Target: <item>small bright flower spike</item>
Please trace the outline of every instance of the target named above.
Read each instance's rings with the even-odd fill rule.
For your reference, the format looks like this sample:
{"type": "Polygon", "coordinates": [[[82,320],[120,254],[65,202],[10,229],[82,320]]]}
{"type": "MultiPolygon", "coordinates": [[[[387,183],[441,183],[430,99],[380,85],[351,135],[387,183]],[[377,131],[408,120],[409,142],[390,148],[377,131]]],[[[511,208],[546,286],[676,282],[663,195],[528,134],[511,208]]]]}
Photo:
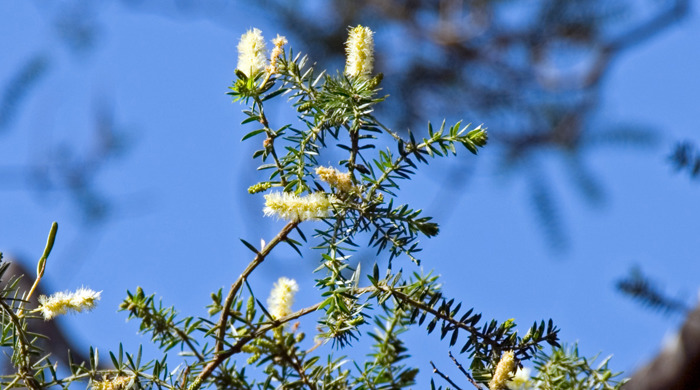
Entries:
{"type": "Polygon", "coordinates": [[[284,277],[280,277],[274,285],[267,302],[270,315],[275,319],[279,319],[292,313],[291,307],[294,301],[294,296],[298,291],[298,286],[295,280],[284,277]]]}
{"type": "Polygon", "coordinates": [[[278,34],[276,38],[272,40],[274,47],[271,54],[270,59],[270,63],[267,69],[267,73],[274,74],[278,72],[277,62],[278,58],[282,55],[283,51],[283,46],[287,44],[288,40],[285,37],[278,34]]]}
{"type": "Polygon", "coordinates": [[[238,62],[237,69],[244,73],[249,78],[265,70],[267,61],[266,50],[266,45],[260,30],[256,28],[248,31],[242,35],[238,45],[238,62]]]}
{"type": "Polygon", "coordinates": [[[510,375],[514,372],[517,366],[514,357],[514,351],[507,351],[502,354],[501,359],[498,363],[496,369],[490,382],[489,383],[489,390],[501,390],[505,389],[510,379],[510,375]]]}
{"type": "Polygon", "coordinates": [[[111,379],[106,379],[102,381],[96,381],[92,382],[91,386],[91,390],[112,390],[127,389],[129,385],[134,379],[133,377],[129,376],[117,376],[111,379]]]}
{"type": "Polygon", "coordinates": [[[346,61],[345,74],[349,77],[369,76],[373,70],[374,52],[373,32],[369,28],[359,25],[349,30],[349,36],[346,45],[346,61]]]}
{"type": "Polygon", "coordinates": [[[319,192],[304,196],[299,196],[295,194],[286,192],[281,193],[276,192],[265,195],[266,202],[263,211],[266,216],[271,216],[275,215],[284,220],[299,222],[309,220],[315,220],[328,217],[331,214],[332,204],[335,199],[332,195],[326,196],[325,193],[319,192]]]}
{"type": "Polygon", "coordinates": [[[92,310],[101,298],[101,292],[96,292],[87,288],[81,288],[74,292],[59,292],[54,294],[49,297],[42,295],[38,298],[40,305],[37,310],[41,312],[45,320],[49,320],[59,315],[65,314],[70,311],[73,312],[81,312],[85,310],[92,310]]]}
{"type": "Polygon", "coordinates": [[[352,179],[349,172],[343,173],[332,167],[328,167],[318,166],[315,172],[321,180],[327,183],[336,188],[341,192],[349,192],[353,187],[352,179]]]}

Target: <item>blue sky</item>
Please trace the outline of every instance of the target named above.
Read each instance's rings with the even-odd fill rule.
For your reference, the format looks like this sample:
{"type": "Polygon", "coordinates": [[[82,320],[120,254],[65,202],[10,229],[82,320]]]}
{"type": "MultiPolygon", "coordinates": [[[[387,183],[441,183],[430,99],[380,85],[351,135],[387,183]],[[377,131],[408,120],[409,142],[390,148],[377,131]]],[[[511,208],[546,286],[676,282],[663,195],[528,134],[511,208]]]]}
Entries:
{"type": "MultiPolygon", "coordinates": [[[[114,218],[101,225],[84,225],[70,198],[63,191],[36,192],[14,178],[0,192],[0,251],[34,261],[40,256],[51,221],[60,222],[58,238],[49,263],[44,287],[52,291],[88,286],[104,292],[100,306],[90,314],[60,318],[74,335],[104,351],[116,349],[122,340],[128,348],[149,341],[116,309],[126,290],[141,286],[184,314],[203,315],[211,291],[230,285],[250,259],[239,238],[254,242],[272,237],[283,222],[262,218],[262,197],[247,196],[246,188],[256,181],[250,157],[253,145],[240,145],[242,109],[224,94],[234,76],[237,38],[249,27],[260,27],[269,39],[278,33],[289,36],[295,50],[306,48],[255,10],[239,6],[241,24],[225,25],[202,18],[187,19],[134,11],[116,3],[96,10],[99,32],[94,50],[80,53],[66,47],[56,35],[51,12],[29,2],[7,1],[0,4],[0,88],[7,84],[22,63],[42,52],[49,59],[47,72],[23,102],[10,127],[0,134],[1,171],[50,160],[50,149],[63,144],[78,158],[90,152],[95,110],[101,101],[113,110],[117,129],[125,133],[126,153],[106,161],[93,184],[115,204],[114,218]]],[[[681,292],[690,304],[696,301],[700,260],[698,183],[673,172],[666,159],[676,141],[688,139],[699,143],[700,102],[700,18],[696,10],[690,16],[665,32],[621,55],[608,75],[596,123],[602,126],[621,123],[641,124],[657,130],[662,142],[653,150],[598,149],[585,154],[585,161],[604,184],[607,200],[601,207],[591,207],[570,189],[557,152],[550,152],[541,161],[558,194],[571,240],[569,252],[553,252],[544,239],[530,208],[526,183],[521,176],[499,173],[497,156],[486,148],[479,156],[474,178],[464,191],[435,202],[447,166],[436,161],[418,176],[415,182],[405,186],[399,199],[441,217],[441,236],[424,242],[423,268],[441,273],[445,291],[499,321],[514,318],[524,328],[538,319],[553,318],[561,329],[562,342],[578,341],[584,354],[613,354],[612,368],[629,372],[653,355],[666,335],[678,326],[681,317],[667,318],[644,309],[614,291],[614,282],[636,264],[673,292],[681,292]]],[[[296,277],[302,289],[297,308],[316,302],[311,275],[317,260],[281,251],[260,268],[251,282],[262,298],[279,276],[296,277]]],[[[423,329],[409,334],[416,363],[427,375],[430,359],[448,368],[447,344],[426,343],[423,329]]],[[[304,329],[312,336],[315,327],[311,321],[304,329]]],[[[464,152],[458,158],[475,159],[464,152]]],[[[405,270],[416,270],[408,261],[405,270]]]]}

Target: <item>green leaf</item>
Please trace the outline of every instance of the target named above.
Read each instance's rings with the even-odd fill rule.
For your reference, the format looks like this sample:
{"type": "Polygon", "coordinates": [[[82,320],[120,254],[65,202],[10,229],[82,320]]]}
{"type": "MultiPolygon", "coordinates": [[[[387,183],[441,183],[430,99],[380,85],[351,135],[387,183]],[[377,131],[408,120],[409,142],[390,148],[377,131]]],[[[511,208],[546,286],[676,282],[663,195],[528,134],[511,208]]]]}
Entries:
{"type": "Polygon", "coordinates": [[[239,240],[249,249],[254,253],[257,255],[261,255],[260,254],[257,248],[248,242],[242,239],[239,240]]]}
{"type": "Polygon", "coordinates": [[[240,123],[243,125],[252,122],[260,121],[260,117],[255,115],[254,115],[247,118],[240,123]]]}
{"type": "Polygon", "coordinates": [[[262,98],[262,101],[265,101],[273,98],[288,91],[288,89],[285,89],[283,88],[266,95],[262,98]]]}
{"type": "Polygon", "coordinates": [[[317,310],[321,310],[332,303],[334,301],[334,297],[332,296],[330,296],[322,302],[319,306],[317,310]]]}
{"type": "Polygon", "coordinates": [[[257,129],[246,134],[241,140],[242,141],[244,141],[252,137],[261,133],[265,132],[265,129],[257,129]]]}
{"type": "Polygon", "coordinates": [[[303,257],[303,255],[298,246],[300,245],[300,243],[292,239],[288,238],[287,237],[284,241],[302,257],[303,257]]]}

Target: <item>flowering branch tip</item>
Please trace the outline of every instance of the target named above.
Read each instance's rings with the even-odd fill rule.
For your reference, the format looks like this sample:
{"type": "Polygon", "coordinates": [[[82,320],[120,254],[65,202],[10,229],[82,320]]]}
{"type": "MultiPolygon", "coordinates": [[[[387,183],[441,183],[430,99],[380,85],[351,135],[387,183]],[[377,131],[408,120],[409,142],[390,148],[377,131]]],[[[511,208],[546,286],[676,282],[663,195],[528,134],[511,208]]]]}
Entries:
{"type": "Polygon", "coordinates": [[[101,298],[101,292],[96,292],[90,289],[82,287],[74,292],[59,292],[54,294],[49,297],[42,295],[38,298],[40,306],[35,310],[41,312],[45,320],[50,320],[59,315],[65,314],[68,312],[77,312],[88,311],[94,309],[97,303],[101,298]]]}
{"type": "Polygon", "coordinates": [[[238,62],[237,69],[243,73],[249,78],[253,77],[264,70],[266,66],[266,45],[260,29],[255,28],[248,31],[242,35],[238,45],[238,62]]]}
{"type": "Polygon", "coordinates": [[[280,277],[274,285],[267,302],[268,302],[269,312],[274,319],[280,319],[292,313],[291,307],[294,301],[294,295],[298,292],[299,288],[297,283],[294,279],[290,279],[285,277],[280,277]]]}
{"type": "Polygon", "coordinates": [[[502,390],[506,388],[512,374],[517,367],[517,364],[514,357],[514,353],[512,350],[503,353],[501,359],[498,363],[495,371],[489,385],[489,390],[502,390]]]}
{"type": "Polygon", "coordinates": [[[318,192],[303,196],[299,196],[293,193],[283,192],[284,193],[274,192],[265,195],[265,207],[263,210],[265,216],[270,216],[275,215],[282,219],[290,221],[299,222],[309,220],[314,220],[329,217],[335,197],[322,192],[318,192]]]}
{"type": "Polygon", "coordinates": [[[346,52],[347,56],[346,61],[345,74],[349,77],[369,76],[373,70],[374,52],[373,32],[370,28],[359,25],[349,30],[349,36],[346,45],[346,52]]]}

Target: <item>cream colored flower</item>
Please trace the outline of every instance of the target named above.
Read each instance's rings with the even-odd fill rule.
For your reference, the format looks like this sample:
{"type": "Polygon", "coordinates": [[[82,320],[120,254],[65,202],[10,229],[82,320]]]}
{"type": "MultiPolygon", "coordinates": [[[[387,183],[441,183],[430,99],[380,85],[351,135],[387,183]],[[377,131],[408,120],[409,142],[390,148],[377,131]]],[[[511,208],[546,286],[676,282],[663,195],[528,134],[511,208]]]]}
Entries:
{"type": "Polygon", "coordinates": [[[277,62],[278,58],[282,55],[283,51],[283,46],[287,44],[288,40],[285,37],[278,34],[276,38],[272,40],[274,47],[271,54],[270,59],[270,63],[267,69],[267,73],[274,74],[278,72],[277,62]]]}
{"type": "Polygon", "coordinates": [[[489,390],[501,390],[505,389],[507,384],[510,379],[511,374],[515,371],[516,367],[516,362],[514,358],[514,351],[507,351],[502,354],[501,359],[498,363],[496,369],[490,382],[489,383],[489,390]]]}
{"type": "Polygon", "coordinates": [[[352,178],[349,172],[343,173],[334,168],[330,167],[326,168],[327,167],[318,166],[315,171],[321,180],[327,183],[336,188],[341,192],[348,192],[352,190],[353,186],[352,178]]]}
{"type": "Polygon", "coordinates": [[[96,292],[87,288],[81,288],[73,292],[59,292],[54,294],[49,297],[42,295],[38,298],[40,305],[36,310],[41,312],[45,320],[49,320],[59,315],[65,314],[70,311],[75,312],[81,312],[84,310],[92,310],[101,297],[101,292],[96,292]]]}
{"type": "Polygon", "coordinates": [[[529,389],[531,384],[530,379],[531,369],[526,367],[522,368],[518,368],[513,377],[508,383],[508,388],[515,390],[525,390],[529,389]]]}
{"type": "Polygon", "coordinates": [[[299,196],[293,193],[283,192],[284,193],[274,192],[265,195],[265,208],[263,209],[265,216],[270,216],[275,215],[282,219],[286,220],[299,222],[307,220],[315,220],[328,217],[331,214],[332,204],[335,200],[334,196],[319,192],[304,196],[299,196]]]}
{"type": "Polygon", "coordinates": [[[295,280],[284,277],[280,277],[274,285],[267,302],[270,315],[275,319],[279,319],[292,313],[291,307],[294,301],[294,296],[298,291],[298,286],[295,280]]]}
{"type": "Polygon", "coordinates": [[[266,45],[260,30],[256,28],[248,31],[242,35],[238,45],[238,62],[237,69],[244,73],[249,78],[254,76],[265,69],[266,63],[266,45]]]}
{"type": "Polygon", "coordinates": [[[372,72],[374,57],[374,48],[373,33],[369,28],[359,25],[349,30],[349,36],[346,45],[346,61],[345,74],[350,77],[369,76],[372,72]]]}
{"type": "Polygon", "coordinates": [[[127,389],[129,385],[132,381],[134,377],[128,376],[117,376],[113,378],[100,381],[94,381],[91,385],[91,389],[96,390],[123,390],[127,389]]]}

